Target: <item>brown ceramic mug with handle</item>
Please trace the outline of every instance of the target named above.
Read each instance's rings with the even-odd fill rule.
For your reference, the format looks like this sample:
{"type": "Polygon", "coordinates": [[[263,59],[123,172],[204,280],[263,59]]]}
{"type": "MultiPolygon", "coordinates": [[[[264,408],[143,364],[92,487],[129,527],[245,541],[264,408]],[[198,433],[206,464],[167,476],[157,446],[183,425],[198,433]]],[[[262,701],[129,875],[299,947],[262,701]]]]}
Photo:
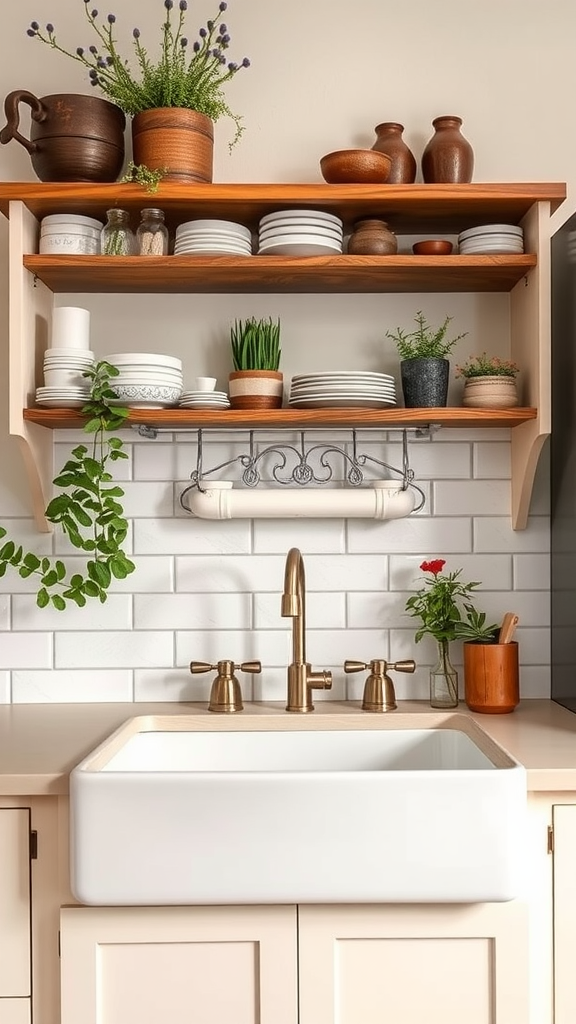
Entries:
{"type": "Polygon", "coordinates": [[[76,94],[56,94],[38,98],[31,91],[15,90],[7,95],[4,105],[6,124],[0,132],[0,143],[5,144],[14,139],[22,145],[30,155],[34,172],[41,181],[66,182],[111,182],[116,180],[123,166],[125,117],[119,107],[101,98],[76,94]],[[28,105],[31,110],[31,130],[29,140],[20,131],[20,103],[28,105]]]}

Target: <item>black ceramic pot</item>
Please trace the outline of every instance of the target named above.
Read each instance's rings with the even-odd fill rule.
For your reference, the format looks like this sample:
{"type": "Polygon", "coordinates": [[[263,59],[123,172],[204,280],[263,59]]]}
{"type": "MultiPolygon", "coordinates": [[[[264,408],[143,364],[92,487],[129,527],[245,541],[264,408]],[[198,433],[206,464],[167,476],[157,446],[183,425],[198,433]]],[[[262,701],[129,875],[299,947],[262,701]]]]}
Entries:
{"type": "Polygon", "coordinates": [[[419,357],[402,360],[400,365],[401,371],[401,379],[405,405],[408,408],[435,407],[446,407],[447,401],[450,361],[440,357],[419,357]]]}

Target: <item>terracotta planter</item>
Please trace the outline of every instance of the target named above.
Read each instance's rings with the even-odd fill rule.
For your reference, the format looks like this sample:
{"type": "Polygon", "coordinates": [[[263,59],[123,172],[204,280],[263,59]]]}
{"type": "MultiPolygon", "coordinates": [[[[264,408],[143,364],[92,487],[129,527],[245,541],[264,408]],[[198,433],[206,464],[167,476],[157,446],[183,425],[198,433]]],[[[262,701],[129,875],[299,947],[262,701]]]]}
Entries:
{"type": "Polygon", "coordinates": [[[508,408],[518,405],[518,398],[515,378],[500,375],[467,378],[465,382],[462,405],[466,407],[479,408],[508,408]]]}
{"type": "Polygon", "coordinates": [[[232,408],[241,409],[274,409],[282,407],[283,395],[283,376],[281,372],[268,370],[249,370],[245,371],[233,371],[229,377],[229,395],[232,408]]]}
{"type": "Polygon", "coordinates": [[[204,114],[184,108],[158,108],[139,112],[132,120],[133,161],[137,165],[143,165],[152,170],[167,168],[164,179],[193,183],[211,183],[213,172],[213,122],[204,114]]]}
{"type": "Polygon", "coordinates": [[[518,644],[515,640],[506,644],[493,644],[468,641],[463,644],[465,697],[466,704],[472,711],[490,714],[511,713],[519,702],[519,681],[518,644]]]}
{"type": "Polygon", "coordinates": [[[35,174],[41,181],[98,183],[115,181],[123,167],[125,116],[118,106],[98,97],[75,94],[55,94],[39,98],[25,90],[16,90],[7,95],[4,106],[7,122],[0,134],[0,142],[4,144],[15,139],[29,152],[35,174]],[[31,108],[31,124],[29,140],[19,132],[20,106],[22,102],[31,108]]]}

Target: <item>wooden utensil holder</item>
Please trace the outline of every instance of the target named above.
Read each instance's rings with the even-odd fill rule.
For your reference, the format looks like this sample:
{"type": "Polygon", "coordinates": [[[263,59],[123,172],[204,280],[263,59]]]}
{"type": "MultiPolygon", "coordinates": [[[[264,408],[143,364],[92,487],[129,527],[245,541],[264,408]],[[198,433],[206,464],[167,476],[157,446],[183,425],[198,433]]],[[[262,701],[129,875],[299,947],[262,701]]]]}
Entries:
{"type": "Polygon", "coordinates": [[[468,641],[463,644],[464,662],[465,701],[470,710],[481,713],[494,714],[511,713],[519,702],[519,670],[518,643],[514,641],[503,644],[487,644],[468,641]]]}

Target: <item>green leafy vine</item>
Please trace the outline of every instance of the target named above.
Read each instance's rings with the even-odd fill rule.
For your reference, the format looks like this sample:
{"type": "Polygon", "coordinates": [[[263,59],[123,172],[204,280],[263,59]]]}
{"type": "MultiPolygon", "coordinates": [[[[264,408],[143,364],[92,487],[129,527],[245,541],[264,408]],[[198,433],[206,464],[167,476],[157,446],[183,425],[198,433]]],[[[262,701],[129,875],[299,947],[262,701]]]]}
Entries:
{"type": "MultiPolygon", "coordinates": [[[[0,577],[4,576],[10,567],[16,570],[21,578],[38,577],[37,605],[42,608],[50,605],[62,612],[70,601],[83,608],[90,597],[105,603],[113,579],[124,579],[135,570],[135,564],[127,557],[122,546],[128,533],[128,525],[120,499],[125,493],[114,481],[108,465],[128,457],[119,438],[107,436],[109,432],[121,427],[129,413],[128,409],[115,406],[116,395],[109,381],[119,373],[118,369],[105,361],[100,361],[83,373],[90,381],[90,397],[82,411],[87,417],[83,430],[92,436],[91,446],[81,444],[74,448],[69,459],[54,480],[54,485],[62,490],[49,503],[45,512],[47,520],[60,527],[73,546],[87,554],[85,573],[70,573],[61,559],[42,558],[31,552],[26,552],[12,540],[6,539],[0,549],[0,577]]],[[[8,532],[0,525],[0,538],[5,539],[8,532]]]]}

